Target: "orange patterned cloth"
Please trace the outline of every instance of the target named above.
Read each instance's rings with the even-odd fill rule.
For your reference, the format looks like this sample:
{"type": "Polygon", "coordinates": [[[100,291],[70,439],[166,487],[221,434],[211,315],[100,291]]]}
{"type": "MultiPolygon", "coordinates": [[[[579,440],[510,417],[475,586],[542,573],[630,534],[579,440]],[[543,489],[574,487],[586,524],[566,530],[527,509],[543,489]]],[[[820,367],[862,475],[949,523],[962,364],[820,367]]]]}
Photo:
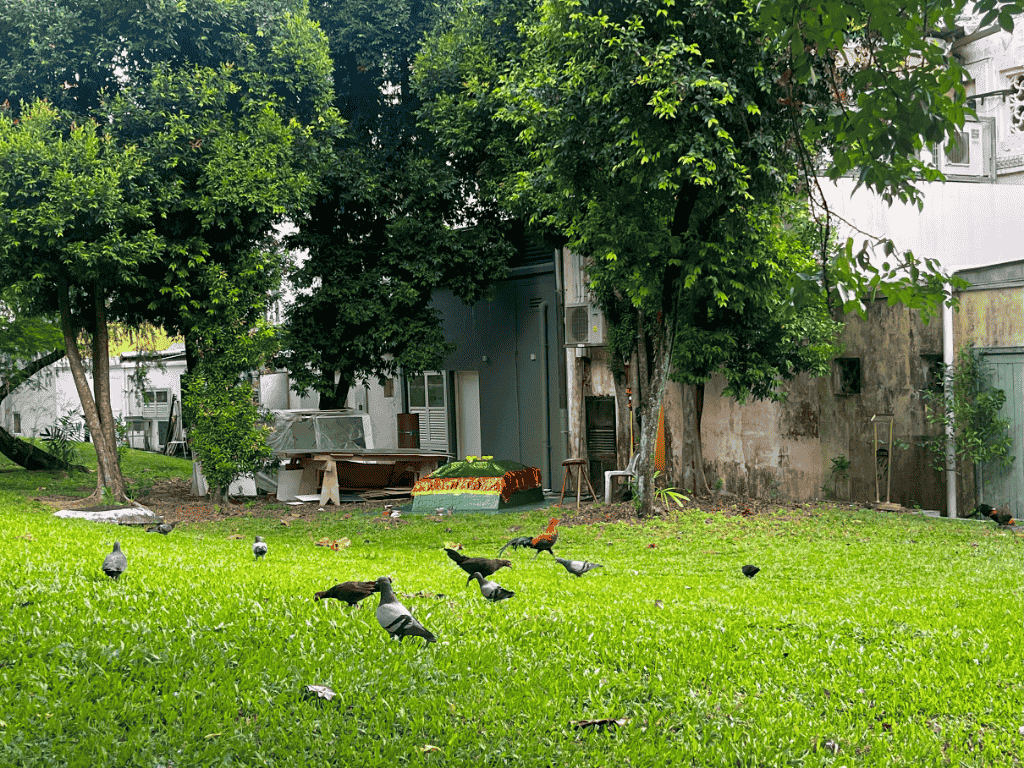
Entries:
{"type": "Polygon", "coordinates": [[[413,486],[412,495],[462,493],[498,495],[507,503],[515,492],[539,487],[541,482],[539,468],[527,467],[523,469],[505,472],[503,476],[491,477],[461,477],[439,478],[428,477],[420,480],[413,486]]]}

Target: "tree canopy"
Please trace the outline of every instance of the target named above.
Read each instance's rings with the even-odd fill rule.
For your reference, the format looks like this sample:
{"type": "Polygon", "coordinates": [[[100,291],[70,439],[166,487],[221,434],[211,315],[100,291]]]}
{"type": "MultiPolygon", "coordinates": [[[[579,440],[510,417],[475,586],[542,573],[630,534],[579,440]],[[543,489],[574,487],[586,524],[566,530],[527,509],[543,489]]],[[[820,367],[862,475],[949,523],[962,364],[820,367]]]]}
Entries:
{"type": "MultiPolygon", "coordinates": [[[[772,396],[779,380],[802,370],[821,371],[833,329],[826,307],[862,311],[865,292],[876,291],[928,312],[949,299],[948,278],[935,262],[900,253],[881,266],[850,244],[835,250],[827,216],[795,240],[778,232],[796,225],[781,205],[787,194],[803,194],[820,204],[815,175],[822,164],[834,178],[856,168],[860,182],[889,199],[919,200],[915,179],[939,176],[916,160],[913,150],[947,135],[964,119],[962,73],[930,38],[965,6],[939,12],[927,4],[776,2],[647,0],[595,3],[584,0],[538,0],[523,13],[519,3],[479,0],[463,3],[426,44],[417,74],[427,103],[423,115],[456,157],[477,160],[478,173],[491,177],[485,188],[508,209],[529,211],[532,218],[566,235],[568,247],[587,258],[591,288],[612,321],[612,337],[633,348],[641,375],[641,488],[644,507],[650,510],[653,443],[664,383],[671,376],[698,384],[722,370],[736,395],[772,396]],[[496,30],[514,5],[521,14],[512,42],[497,44],[496,30]],[[458,135],[449,127],[465,125],[468,116],[487,117],[491,128],[458,135]],[[506,157],[484,162],[483,151],[497,148],[506,157]],[[818,241],[816,259],[805,244],[818,241]]],[[[698,437],[694,465],[698,490],[705,488],[698,437]]]]}
{"type": "MultiPolygon", "coordinates": [[[[318,134],[339,130],[340,124],[330,105],[331,83],[326,44],[301,0],[191,0],[187,3],[158,0],[140,7],[106,0],[22,0],[0,8],[0,95],[6,115],[7,163],[26,161],[8,181],[3,214],[14,226],[23,223],[27,236],[9,234],[6,239],[7,283],[37,283],[39,302],[60,300],[69,358],[76,369],[73,328],[86,328],[92,335],[99,419],[111,419],[105,381],[107,317],[132,325],[149,322],[185,336],[190,365],[196,365],[194,329],[220,316],[243,314],[250,325],[259,317],[280,276],[281,259],[273,231],[316,187],[321,167],[318,134]],[[41,269],[16,271],[17,263],[62,262],[56,277],[41,269]],[[53,150],[39,144],[31,157],[23,157],[35,134],[46,130],[53,150]]],[[[109,467],[101,457],[101,475],[117,486],[116,456],[109,467]]],[[[105,435],[102,423],[92,423],[88,406],[84,408],[92,435],[105,435]]]]}
{"type": "Polygon", "coordinates": [[[443,285],[464,301],[475,302],[492,282],[503,275],[510,248],[503,243],[501,219],[490,198],[476,195],[472,181],[449,166],[447,153],[439,151],[432,134],[416,122],[421,100],[410,87],[413,60],[424,33],[434,25],[438,7],[425,0],[329,0],[314,5],[312,13],[330,41],[336,107],[347,122],[347,131],[335,134],[321,150],[331,154],[333,168],[314,202],[295,220],[299,230],[289,241],[306,255],[291,277],[298,294],[288,313],[281,363],[289,368],[299,388],[319,390],[323,407],[340,407],[357,378],[436,368],[451,348],[444,338],[437,312],[429,305],[433,289],[443,285]]]}

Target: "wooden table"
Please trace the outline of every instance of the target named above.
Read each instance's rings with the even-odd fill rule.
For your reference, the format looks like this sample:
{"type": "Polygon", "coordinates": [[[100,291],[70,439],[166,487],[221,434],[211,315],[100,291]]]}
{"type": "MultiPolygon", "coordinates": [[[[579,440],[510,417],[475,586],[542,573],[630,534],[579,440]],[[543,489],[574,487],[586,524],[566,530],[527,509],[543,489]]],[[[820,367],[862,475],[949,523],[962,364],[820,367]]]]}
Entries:
{"type": "Polygon", "coordinates": [[[303,470],[300,488],[316,489],[319,485],[319,473],[324,473],[319,503],[322,508],[328,500],[338,506],[340,497],[338,462],[373,465],[393,465],[395,474],[411,469],[416,481],[428,475],[443,462],[451,458],[451,454],[417,449],[363,449],[343,452],[279,452],[278,457],[300,462],[303,470]]]}

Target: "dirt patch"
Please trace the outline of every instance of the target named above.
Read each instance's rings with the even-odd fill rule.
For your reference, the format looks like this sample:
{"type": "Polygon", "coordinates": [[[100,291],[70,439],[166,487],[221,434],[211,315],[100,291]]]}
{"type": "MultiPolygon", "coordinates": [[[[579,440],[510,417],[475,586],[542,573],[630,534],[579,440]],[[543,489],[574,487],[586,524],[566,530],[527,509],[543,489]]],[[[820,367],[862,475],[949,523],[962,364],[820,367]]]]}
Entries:
{"type": "MultiPolygon", "coordinates": [[[[328,519],[347,514],[368,514],[382,508],[383,501],[344,503],[337,507],[330,505],[322,512],[315,502],[292,507],[281,503],[273,496],[261,496],[239,499],[237,503],[216,506],[205,499],[191,496],[191,482],[179,480],[162,480],[154,482],[151,489],[137,501],[161,517],[165,522],[198,523],[223,520],[232,517],[268,518],[302,520],[328,519]]],[[[685,507],[698,509],[709,514],[749,517],[782,511],[790,512],[795,516],[805,516],[818,507],[815,503],[789,503],[714,494],[706,497],[690,498],[685,507]]],[[[641,520],[631,502],[619,502],[608,505],[583,502],[577,510],[574,500],[566,500],[560,514],[553,510],[564,526],[614,522],[637,523],[641,520]]],[[[57,508],[74,508],[82,502],[82,498],[63,496],[36,496],[32,499],[57,508]]],[[[830,507],[847,507],[855,509],[860,505],[828,503],[830,507]]]]}

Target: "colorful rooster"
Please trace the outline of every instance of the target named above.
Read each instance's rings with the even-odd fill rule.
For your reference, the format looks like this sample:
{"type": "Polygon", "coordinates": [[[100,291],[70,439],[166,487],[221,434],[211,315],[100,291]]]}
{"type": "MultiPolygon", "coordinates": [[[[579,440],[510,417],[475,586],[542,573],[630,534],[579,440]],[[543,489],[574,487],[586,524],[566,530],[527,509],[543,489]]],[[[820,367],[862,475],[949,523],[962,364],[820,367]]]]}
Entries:
{"type": "Polygon", "coordinates": [[[547,551],[554,557],[552,549],[558,538],[556,527],[559,521],[555,518],[551,518],[545,531],[537,536],[532,538],[528,536],[514,538],[503,546],[498,553],[499,557],[507,547],[511,546],[515,549],[522,547],[527,547],[532,548],[536,551],[535,558],[542,551],[547,551]]]}

